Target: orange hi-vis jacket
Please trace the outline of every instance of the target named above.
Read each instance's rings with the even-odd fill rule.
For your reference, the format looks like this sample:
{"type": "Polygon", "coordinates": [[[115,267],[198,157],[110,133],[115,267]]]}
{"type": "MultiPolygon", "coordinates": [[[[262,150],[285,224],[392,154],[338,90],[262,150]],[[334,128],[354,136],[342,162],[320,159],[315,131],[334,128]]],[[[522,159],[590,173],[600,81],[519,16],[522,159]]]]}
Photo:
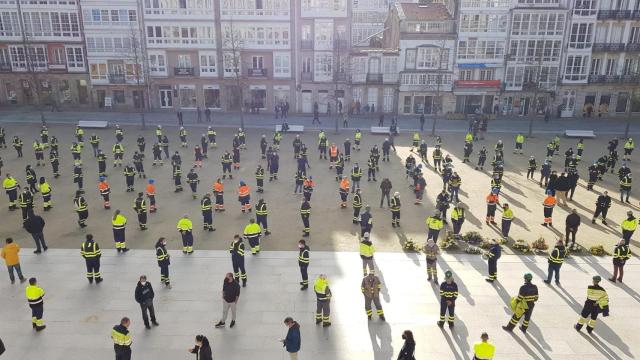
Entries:
{"type": "Polygon", "coordinates": [[[99,184],[99,190],[101,195],[107,195],[110,193],[110,189],[109,184],[105,181],[101,181],[99,184]]]}
{"type": "Polygon", "coordinates": [[[342,179],[340,183],[340,190],[348,192],[350,187],[350,183],[348,179],[342,179]]]}
{"type": "Polygon", "coordinates": [[[250,190],[248,185],[244,185],[239,187],[238,192],[239,197],[243,197],[248,196],[250,195],[249,190],[250,190]]]}
{"type": "Polygon", "coordinates": [[[224,185],[220,182],[215,182],[214,185],[214,190],[212,190],[216,193],[223,193],[224,187],[224,185]]]}
{"type": "Polygon", "coordinates": [[[548,196],[544,199],[543,204],[544,208],[551,208],[555,207],[556,203],[556,201],[555,197],[551,196],[548,196]]]}
{"type": "Polygon", "coordinates": [[[333,157],[337,157],[338,155],[338,149],[336,145],[332,145],[330,148],[330,156],[333,157]]]}
{"type": "Polygon", "coordinates": [[[308,186],[313,187],[315,186],[315,182],[313,182],[313,181],[309,179],[305,179],[303,183],[304,186],[308,186]]]}
{"type": "Polygon", "coordinates": [[[499,196],[495,194],[491,193],[492,194],[487,195],[486,200],[487,204],[492,205],[494,205],[498,203],[499,201],[499,196]]]}
{"type": "Polygon", "coordinates": [[[147,195],[154,196],[155,194],[155,185],[153,184],[148,184],[146,188],[146,191],[147,195]]]}

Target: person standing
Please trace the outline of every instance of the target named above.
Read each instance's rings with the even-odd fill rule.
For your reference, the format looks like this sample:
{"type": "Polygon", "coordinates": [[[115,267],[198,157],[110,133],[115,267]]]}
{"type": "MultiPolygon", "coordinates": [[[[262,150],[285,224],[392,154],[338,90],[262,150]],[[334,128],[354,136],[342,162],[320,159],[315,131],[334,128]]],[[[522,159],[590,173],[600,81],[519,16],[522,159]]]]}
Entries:
{"type": "Polygon", "coordinates": [[[281,340],[285,349],[289,354],[291,360],[296,360],[299,359],[297,355],[300,350],[301,346],[301,342],[300,325],[290,317],[286,317],[284,320],[285,327],[286,325],[288,329],[287,334],[285,338],[281,340]]]}
{"type": "Polygon", "coordinates": [[[11,284],[15,284],[14,269],[21,283],[24,283],[26,280],[22,273],[20,264],[19,259],[19,255],[20,248],[18,244],[13,242],[13,239],[9,237],[5,239],[5,244],[1,251],[0,255],[5,261],[9,274],[11,284]]]}
{"type": "Polygon", "coordinates": [[[211,193],[206,193],[201,200],[201,208],[203,219],[203,229],[212,232],[216,230],[213,226],[212,221],[213,223],[213,207],[211,199],[211,193]]]}
{"type": "Polygon", "coordinates": [[[362,198],[360,189],[356,189],[356,191],[354,195],[352,200],[353,214],[352,222],[353,224],[357,224],[359,223],[359,219],[360,211],[362,207],[362,198]]]}
{"type": "Polygon", "coordinates": [[[638,219],[635,218],[632,211],[627,211],[627,218],[621,223],[622,237],[626,245],[628,246],[630,242],[631,238],[637,227],[638,223],[638,219]]]}
{"type": "Polygon", "coordinates": [[[370,273],[365,275],[361,283],[361,290],[364,296],[365,304],[365,309],[368,319],[371,320],[373,312],[372,307],[372,301],[375,306],[377,315],[381,321],[385,321],[384,311],[380,302],[380,295],[381,283],[379,278],[375,276],[374,272],[368,272],[370,273]]]}
{"type": "Polygon", "coordinates": [[[170,261],[170,256],[166,248],[167,242],[164,237],[160,237],[155,245],[156,253],[156,257],[161,274],[160,279],[167,289],[171,289],[172,287],[170,283],[169,271],[170,261]]]}
{"type": "Polygon", "coordinates": [[[440,251],[438,247],[433,238],[429,238],[426,243],[424,248],[424,252],[426,256],[426,264],[428,277],[428,281],[432,280],[436,284],[438,283],[437,268],[437,257],[440,251]]]}
{"type": "Polygon", "coordinates": [[[440,211],[436,210],[433,216],[429,216],[426,220],[426,224],[428,229],[427,240],[432,239],[437,242],[439,235],[440,230],[444,227],[444,223],[442,219],[441,220],[441,215],[440,211]]]}
{"type": "Polygon", "coordinates": [[[440,316],[437,325],[441,328],[444,326],[445,316],[448,310],[448,315],[446,319],[450,328],[454,328],[455,312],[455,302],[458,296],[458,287],[453,278],[453,273],[448,269],[445,273],[445,281],[440,286],[440,316]]]}
{"type": "Polygon", "coordinates": [[[243,234],[249,243],[251,250],[252,255],[256,255],[261,251],[260,243],[260,239],[262,234],[262,230],[259,224],[255,223],[255,219],[251,218],[246,226],[245,226],[243,234]]]}
{"type": "Polygon", "coordinates": [[[45,239],[43,234],[43,230],[45,226],[45,222],[43,218],[35,213],[31,212],[28,217],[24,222],[23,226],[28,233],[30,233],[35,242],[36,246],[36,251],[35,249],[34,254],[39,254],[43,251],[47,251],[48,248],[45,242],[45,239]]]}
{"type": "Polygon", "coordinates": [[[304,199],[301,204],[300,212],[302,221],[303,223],[303,228],[302,237],[306,237],[310,236],[310,221],[311,207],[309,203],[306,199],[304,199]]]}
{"type": "Polygon", "coordinates": [[[362,241],[360,242],[359,249],[360,256],[362,260],[363,273],[365,277],[369,273],[375,274],[375,270],[374,257],[375,249],[370,239],[370,233],[366,232],[363,237],[362,241]]]}
{"type": "Polygon", "coordinates": [[[501,223],[501,234],[502,232],[503,239],[507,240],[509,235],[511,225],[514,218],[513,212],[507,203],[502,204],[503,209],[501,223]]]}
{"type": "Polygon", "coordinates": [[[265,200],[261,198],[256,205],[256,220],[257,224],[261,226],[264,231],[264,235],[267,236],[272,233],[268,230],[268,215],[267,204],[265,200]]]}
{"type": "Polygon", "coordinates": [[[599,195],[596,201],[596,208],[594,214],[592,218],[592,224],[596,224],[596,220],[600,215],[602,218],[602,225],[608,225],[606,221],[606,217],[609,209],[611,205],[611,198],[608,194],[608,191],[605,190],[602,195],[599,195]]]}
{"type": "Polygon", "coordinates": [[[151,322],[154,326],[158,326],[159,324],[156,320],[155,312],[153,302],[154,296],[154,292],[151,283],[147,281],[146,275],[141,275],[135,290],[135,299],[140,305],[142,313],[142,316],[146,329],[151,329],[151,326],[149,324],[149,318],[150,316],[151,322]]]}
{"type": "Polygon", "coordinates": [[[360,237],[364,237],[366,233],[367,233],[371,234],[373,225],[373,218],[371,214],[371,207],[368,205],[365,206],[365,210],[361,215],[360,213],[360,217],[359,221],[361,230],[360,237]]]}
{"type": "Polygon", "coordinates": [[[147,213],[146,202],[144,198],[144,194],[141,192],[139,192],[136,199],[134,200],[133,209],[137,214],[140,230],[147,230],[147,213]]]}
{"type": "Polygon", "coordinates": [[[380,208],[384,207],[383,206],[384,199],[386,198],[387,202],[387,206],[390,207],[390,192],[392,188],[392,184],[390,180],[388,178],[384,178],[381,183],[380,185],[381,195],[380,204],[380,208]]]}
{"type": "Polygon", "coordinates": [[[246,274],[244,258],[245,254],[245,246],[242,238],[240,235],[236,234],[229,248],[229,251],[231,255],[232,265],[234,273],[233,274],[233,278],[237,281],[242,280],[242,286],[246,288],[247,278],[247,274],[246,274]]]}
{"type": "Polygon", "coordinates": [[[46,180],[45,177],[40,177],[39,182],[40,191],[43,197],[43,209],[44,211],[48,211],[52,209],[53,208],[51,199],[52,195],[51,196],[52,189],[50,185],[46,180]]]}
{"type": "Polygon", "coordinates": [[[114,213],[112,220],[113,233],[115,244],[116,249],[118,253],[122,252],[124,253],[130,250],[126,246],[125,234],[127,219],[120,212],[117,208],[114,213]]]}
{"type": "Polygon", "coordinates": [[[214,326],[217,328],[221,328],[225,326],[225,322],[227,318],[230,309],[232,314],[232,319],[230,323],[230,328],[233,328],[235,326],[236,314],[236,310],[237,304],[240,294],[240,287],[238,283],[234,278],[233,273],[227,273],[223,282],[222,296],[223,304],[223,308],[222,317],[220,321],[214,326]]]}
{"type": "Polygon", "coordinates": [[[491,283],[497,280],[497,264],[498,260],[501,256],[502,249],[499,243],[495,240],[493,240],[493,243],[490,248],[488,252],[484,253],[488,261],[488,276],[485,280],[491,283]]]}
{"type": "Polygon", "coordinates": [[[569,237],[571,234],[571,242],[572,240],[571,248],[575,248],[576,234],[581,223],[581,219],[577,212],[578,211],[574,208],[571,212],[566,218],[565,223],[565,242],[566,242],[565,246],[569,248],[569,237]]]}
{"type": "Polygon", "coordinates": [[[555,281],[556,285],[560,285],[559,279],[560,277],[559,272],[565,258],[567,254],[566,249],[561,238],[556,244],[554,248],[551,252],[548,257],[548,275],[546,280],[543,281],[550,285],[553,274],[555,273],[555,281]]]}
{"type": "Polygon", "coordinates": [[[595,327],[598,314],[602,313],[604,318],[609,316],[609,300],[607,292],[599,284],[601,280],[601,277],[596,275],[592,279],[592,285],[589,285],[587,291],[587,298],[585,302],[578,321],[573,327],[579,332],[586,323],[587,325],[587,331],[590,335],[595,327]],[[587,317],[591,317],[590,318],[587,323],[587,317]]]}
{"type": "Polygon", "coordinates": [[[3,182],[3,187],[9,198],[9,210],[12,211],[16,209],[17,207],[18,190],[19,186],[17,180],[12,177],[10,173],[6,173],[3,182]]]}
{"type": "Polygon", "coordinates": [[[38,286],[36,277],[29,278],[29,284],[26,288],[25,292],[26,298],[31,309],[32,313],[32,325],[35,330],[39,332],[45,329],[46,327],[43,320],[44,304],[44,297],[45,293],[44,289],[38,286]]]}
{"type": "Polygon", "coordinates": [[[224,206],[224,186],[221,179],[219,177],[214,184],[213,191],[213,193],[215,197],[215,211],[219,211],[221,212],[225,211],[224,206]]]}
{"type": "Polygon", "coordinates": [[[556,204],[556,200],[551,191],[547,189],[547,195],[542,204],[543,206],[544,221],[541,225],[546,226],[553,227],[552,221],[552,216],[554,208],[556,204]]]}
{"type": "Polygon", "coordinates": [[[86,227],[86,221],[88,217],[88,206],[87,202],[83,196],[83,191],[77,189],[74,199],[74,208],[78,216],[78,223],[81,229],[82,228],[86,227]]]}
{"type": "Polygon", "coordinates": [[[613,256],[613,264],[614,268],[613,275],[609,280],[615,283],[617,281],[622,282],[623,277],[624,273],[624,267],[626,263],[631,257],[631,253],[628,245],[624,239],[621,239],[618,243],[614,249],[613,256]]]}
{"type": "Polygon", "coordinates": [[[85,261],[87,270],[86,277],[91,285],[95,279],[96,284],[98,284],[104,280],[101,277],[100,271],[100,267],[101,251],[99,246],[93,239],[93,235],[88,233],[85,237],[85,241],[81,245],[80,252],[85,261]]]}
{"type": "Polygon", "coordinates": [[[492,189],[490,194],[486,196],[487,209],[485,222],[488,226],[489,224],[493,225],[497,225],[495,221],[495,214],[497,206],[500,202],[498,192],[499,194],[499,189],[492,189]]]}
{"type": "Polygon", "coordinates": [[[405,330],[402,335],[402,339],[405,341],[398,355],[397,360],[415,360],[414,356],[416,344],[411,330],[405,330]]]}
{"type": "Polygon", "coordinates": [[[298,265],[300,268],[300,275],[302,278],[302,282],[301,280],[299,284],[303,286],[299,290],[307,290],[309,287],[309,275],[308,271],[309,267],[309,253],[311,250],[304,239],[300,239],[298,242],[298,251],[299,249],[298,258],[298,265]]]}
{"type": "Polygon", "coordinates": [[[213,360],[211,347],[209,341],[207,337],[203,335],[196,335],[195,340],[195,344],[194,348],[188,349],[188,353],[196,354],[196,360],[213,360]]]}
{"type": "Polygon", "coordinates": [[[118,325],[115,325],[112,330],[111,335],[114,344],[115,358],[117,360],[131,360],[131,350],[132,340],[131,335],[128,329],[130,325],[130,319],[127,317],[123,317],[118,325]]]}
{"type": "Polygon", "coordinates": [[[316,296],[317,307],[315,317],[316,320],[315,323],[318,324],[322,323],[323,327],[327,327],[331,326],[330,317],[330,301],[332,294],[328,284],[327,276],[321,273],[316,279],[314,285],[314,289],[316,296]]]}
{"type": "Polygon", "coordinates": [[[451,217],[453,228],[453,236],[460,236],[461,228],[465,220],[465,211],[461,203],[457,202],[454,206],[451,213],[451,217]]]}
{"type": "Polygon", "coordinates": [[[524,319],[520,329],[523,333],[526,333],[531,318],[535,303],[538,299],[538,290],[536,285],[532,284],[532,274],[528,273],[524,274],[525,283],[520,287],[518,295],[512,307],[514,313],[507,325],[501,327],[506,331],[511,332],[518,323],[520,319],[524,316],[524,319]]]}
{"type": "Polygon", "coordinates": [[[481,341],[475,343],[473,348],[474,354],[473,360],[492,360],[494,356],[495,350],[495,345],[489,342],[489,335],[484,331],[481,335],[481,341]]]}
{"type": "Polygon", "coordinates": [[[400,201],[400,194],[399,192],[395,192],[393,197],[391,201],[390,207],[392,216],[392,227],[400,227],[401,204],[400,201]]]}
{"type": "Polygon", "coordinates": [[[183,254],[193,254],[193,246],[194,240],[192,232],[193,228],[192,222],[186,214],[177,222],[177,228],[180,233],[182,238],[183,250],[183,254]]]}

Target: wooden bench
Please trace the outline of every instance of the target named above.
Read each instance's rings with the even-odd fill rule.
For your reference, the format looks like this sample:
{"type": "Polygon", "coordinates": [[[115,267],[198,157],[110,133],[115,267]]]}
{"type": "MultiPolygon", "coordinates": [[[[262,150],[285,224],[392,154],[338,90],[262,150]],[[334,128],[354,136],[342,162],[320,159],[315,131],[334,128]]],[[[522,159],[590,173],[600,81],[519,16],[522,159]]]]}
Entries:
{"type": "MultiPolygon", "coordinates": [[[[379,134],[388,135],[390,132],[390,127],[382,127],[372,126],[371,129],[371,133],[374,134],[379,134]]],[[[399,133],[400,132],[400,128],[398,127],[396,127],[396,131],[399,133]]]]}
{"type": "Polygon", "coordinates": [[[596,136],[593,130],[565,130],[565,137],[574,138],[595,138],[596,136]]]}
{"type": "MultiPolygon", "coordinates": [[[[303,133],[304,131],[304,126],[300,125],[289,125],[289,129],[285,132],[294,133],[303,133]]],[[[275,125],[275,131],[283,132],[282,131],[282,125],[275,125]]]]}
{"type": "Polygon", "coordinates": [[[84,121],[80,120],[82,121],[78,121],[78,126],[82,128],[108,128],[110,124],[106,121],[84,121]]]}

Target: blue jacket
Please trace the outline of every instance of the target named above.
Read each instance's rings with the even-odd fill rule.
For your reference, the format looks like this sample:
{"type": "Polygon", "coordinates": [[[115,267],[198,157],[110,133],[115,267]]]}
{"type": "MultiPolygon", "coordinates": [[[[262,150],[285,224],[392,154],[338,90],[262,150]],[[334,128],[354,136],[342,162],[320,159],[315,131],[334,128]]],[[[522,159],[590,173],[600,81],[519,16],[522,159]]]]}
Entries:
{"type": "Polygon", "coordinates": [[[301,347],[301,342],[300,327],[298,323],[294,322],[293,326],[290,327],[288,331],[284,342],[284,346],[287,352],[292,353],[298,352],[301,347]]]}

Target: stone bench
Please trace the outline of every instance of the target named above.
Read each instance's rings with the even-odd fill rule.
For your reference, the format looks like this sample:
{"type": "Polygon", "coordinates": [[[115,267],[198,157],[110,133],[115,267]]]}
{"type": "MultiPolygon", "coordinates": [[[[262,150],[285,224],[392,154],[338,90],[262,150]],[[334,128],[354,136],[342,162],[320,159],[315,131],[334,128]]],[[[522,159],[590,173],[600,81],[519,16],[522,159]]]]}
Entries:
{"type": "MultiPolygon", "coordinates": [[[[379,134],[388,135],[390,132],[390,127],[384,127],[372,126],[371,129],[371,133],[374,134],[379,134]]],[[[396,127],[396,131],[399,133],[400,132],[400,128],[398,127],[396,127]]]]}
{"type": "Polygon", "coordinates": [[[574,138],[595,138],[596,136],[593,130],[565,130],[565,137],[574,138]]]}
{"type": "MultiPolygon", "coordinates": [[[[304,131],[304,126],[300,125],[289,125],[289,127],[287,131],[285,132],[294,133],[303,133],[304,131]]],[[[282,131],[282,125],[275,125],[275,131],[283,132],[282,131]]]]}
{"type": "Polygon", "coordinates": [[[82,121],[78,121],[78,126],[82,128],[108,128],[110,124],[106,121],[84,121],[80,120],[82,121]]]}

